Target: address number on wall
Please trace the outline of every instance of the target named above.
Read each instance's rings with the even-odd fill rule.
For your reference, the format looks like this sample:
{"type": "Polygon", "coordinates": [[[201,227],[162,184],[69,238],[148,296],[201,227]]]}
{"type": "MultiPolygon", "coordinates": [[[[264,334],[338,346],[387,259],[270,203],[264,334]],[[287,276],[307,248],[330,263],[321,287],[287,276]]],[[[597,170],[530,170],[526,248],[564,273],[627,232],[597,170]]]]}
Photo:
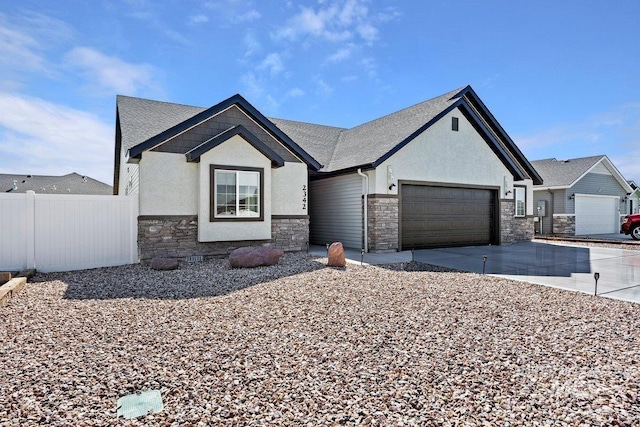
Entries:
{"type": "Polygon", "coordinates": [[[303,209],[307,209],[307,187],[308,186],[304,185],[302,187],[302,195],[303,193],[302,202],[302,207],[303,209]]]}

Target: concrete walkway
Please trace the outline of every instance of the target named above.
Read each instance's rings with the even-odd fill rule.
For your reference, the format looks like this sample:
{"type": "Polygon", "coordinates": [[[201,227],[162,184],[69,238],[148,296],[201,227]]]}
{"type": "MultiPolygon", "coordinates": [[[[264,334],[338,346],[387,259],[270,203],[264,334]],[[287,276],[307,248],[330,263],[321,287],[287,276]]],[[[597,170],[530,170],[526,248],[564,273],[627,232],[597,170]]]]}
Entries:
{"type": "MultiPolygon", "coordinates": [[[[537,241],[495,246],[478,246],[421,250],[416,250],[413,255],[416,261],[463,271],[483,273],[502,277],[591,294],[596,291],[595,273],[599,273],[597,288],[597,295],[636,302],[640,302],[640,250],[631,250],[580,246],[537,241]],[[482,261],[486,255],[486,262],[482,261]]],[[[363,263],[372,265],[390,263],[407,262],[412,261],[412,251],[376,254],[370,253],[364,254],[363,263]]],[[[349,262],[360,263],[361,255],[359,251],[346,249],[345,254],[349,262]]],[[[309,249],[311,254],[326,257],[326,247],[313,246],[309,249]]]]}

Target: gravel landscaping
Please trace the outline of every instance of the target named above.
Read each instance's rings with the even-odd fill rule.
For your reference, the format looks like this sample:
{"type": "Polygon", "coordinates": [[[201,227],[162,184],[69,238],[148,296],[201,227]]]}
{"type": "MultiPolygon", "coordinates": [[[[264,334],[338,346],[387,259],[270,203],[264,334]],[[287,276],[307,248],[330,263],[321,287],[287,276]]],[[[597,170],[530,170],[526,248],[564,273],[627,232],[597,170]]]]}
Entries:
{"type": "Polygon", "coordinates": [[[417,263],[373,267],[349,264],[345,269],[327,268],[325,259],[287,252],[277,266],[231,270],[226,259],[183,265],[176,271],[156,271],[137,265],[37,276],[0,311],[0,426],[45,425],[341,425],[544,426],[640,425],[640,305],[482,275],[447,271],[417,263]],[[164,404],[162,412],[130,421],[115,416],[118,397],[146,390],[160,390],[164,404]]]}

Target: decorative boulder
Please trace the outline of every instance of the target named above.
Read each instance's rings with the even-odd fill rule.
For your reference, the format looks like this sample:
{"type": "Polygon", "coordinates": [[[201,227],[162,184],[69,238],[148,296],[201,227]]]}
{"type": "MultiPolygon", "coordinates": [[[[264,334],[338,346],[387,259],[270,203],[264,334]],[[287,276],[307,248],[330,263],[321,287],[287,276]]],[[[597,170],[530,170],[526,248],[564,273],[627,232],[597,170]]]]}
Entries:
{"type": "Polygon", "coordinates": [[[230,264],[232,268],[251,268],[261,266],[267,266],[277,264],[279,260],[285,252],[281,249],[268,246],[262,246],[260,247],[244,247],[236,249],[230,253],[229,258],[230,264]]]}
{"type": "Polygon", "coordinates": [[[178,268],[178,259],[172,258],[155,257],[150,262],[150,267],[155,270],[173,270],[178,268]]]}
{"type": "Polygon", "coordinates": [[[331,267],[346,267],[346,262],[345,255],[343,246],[341,242],[334,242],[329,246],[328,255],[328,261],[327,265],[331,267]]]}

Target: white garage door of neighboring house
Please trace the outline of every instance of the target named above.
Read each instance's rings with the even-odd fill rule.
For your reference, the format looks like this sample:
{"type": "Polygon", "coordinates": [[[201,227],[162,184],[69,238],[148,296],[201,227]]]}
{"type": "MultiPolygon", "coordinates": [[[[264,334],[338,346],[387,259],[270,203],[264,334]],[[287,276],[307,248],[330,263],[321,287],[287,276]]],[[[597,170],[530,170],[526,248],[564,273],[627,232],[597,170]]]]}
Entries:
{"type": "Polygon", "coordinates": [[[619,213],[618,209],[619,203],[619,197],[613,196],[581,195],[575,194],[575,207],[576,235],[586,235],[615,233],[619,232],[619,213]]]}

